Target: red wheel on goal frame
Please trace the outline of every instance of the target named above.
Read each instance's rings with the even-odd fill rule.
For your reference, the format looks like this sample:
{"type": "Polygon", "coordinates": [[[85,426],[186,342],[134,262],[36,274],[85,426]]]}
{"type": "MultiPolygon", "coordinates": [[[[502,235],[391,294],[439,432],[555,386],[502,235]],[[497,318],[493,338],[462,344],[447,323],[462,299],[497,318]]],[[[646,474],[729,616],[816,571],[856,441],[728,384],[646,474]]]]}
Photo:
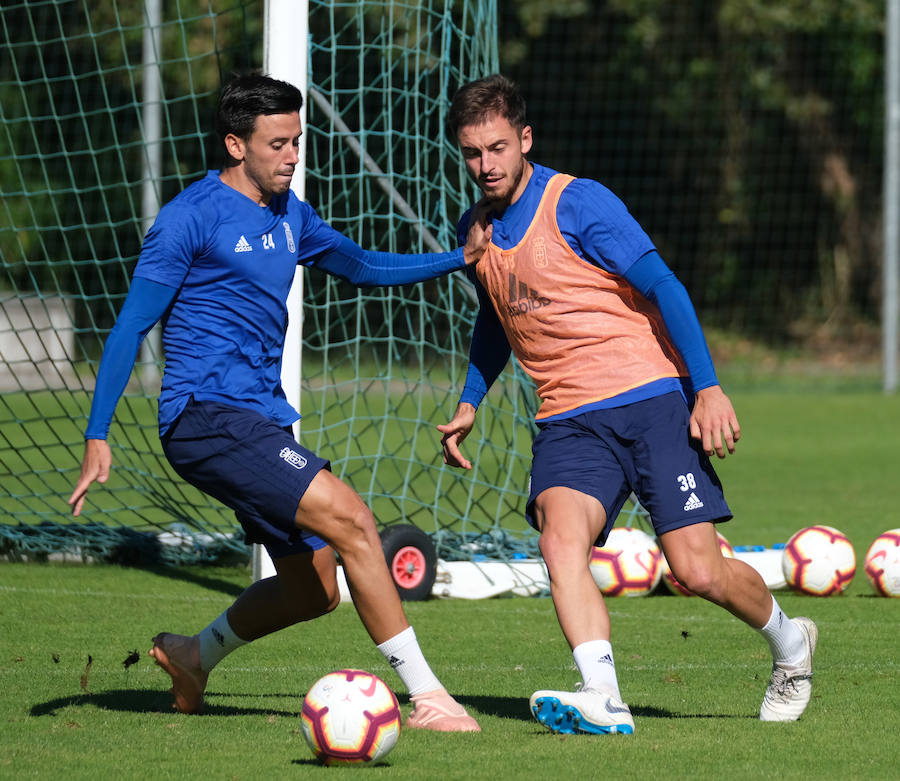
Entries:
{"type": "Polygon", "coordinates": [[[397,524],[385,527],[380,534],[385,558],[393,580],[401,599],[405,601],[423,601],[430,597],[436,574],[437,552],[430,537],[412,524],[397,524]]]}

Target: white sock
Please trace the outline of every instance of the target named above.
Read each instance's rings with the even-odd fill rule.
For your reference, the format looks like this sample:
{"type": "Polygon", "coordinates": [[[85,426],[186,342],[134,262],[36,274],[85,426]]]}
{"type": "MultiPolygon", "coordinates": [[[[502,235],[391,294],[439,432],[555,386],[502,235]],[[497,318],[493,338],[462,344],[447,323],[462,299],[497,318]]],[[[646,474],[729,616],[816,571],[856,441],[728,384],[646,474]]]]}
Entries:
{"type": "Polygon", "coordinates": [[[773,604],[772,614],[765,626],[758,630],[768,641],[775,662],[796,665],[803,661],[806,651],[806,646],[802,631],[784,613],[773,596],[772,600],[773,604]]]}
{"type": "Polygon", "coordinates": [[[386,659],[401,679],[411,696],[444,688],[430,668],[419,646],[413,628],[409,627],[405,630],[377,646],[386,659]]]}
{"type": "Polygon", "coordinates": [[[621,699],[614,662],[611,642],[604,640],[595,640],[582,643],[574,648],[573,653],[576,665],[582,677],[582,689],[600,689],[613,693],[617,698],[621,699]]]}
{"type": "Polygon", "coordinates": [[[227,619],[227,609],[208,626],[198,634],[199,643],[200,665],[202,670],[208,673],[227,655],[237,648],[249,642],[237,636],[232,629],[227,619]]]}

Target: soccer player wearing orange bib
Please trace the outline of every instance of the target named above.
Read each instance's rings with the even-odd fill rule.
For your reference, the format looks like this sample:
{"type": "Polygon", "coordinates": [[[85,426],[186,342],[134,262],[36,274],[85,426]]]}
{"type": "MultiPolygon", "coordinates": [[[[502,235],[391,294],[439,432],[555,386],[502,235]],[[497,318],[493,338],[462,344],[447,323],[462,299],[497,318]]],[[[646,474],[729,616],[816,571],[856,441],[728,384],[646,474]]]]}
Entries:
{"type": "MultiPolygon", "coordinates": [[[[531,712],[543,725],[558,733],[633,733],[634,721],[620,694],[610,641],[610,617],[588,567],[593,545],[602,545],[624,503],[633,492],[648,513],[673,575],[687,588],[731,612],[766,637],[773,656],[772,675],[759,713],[762,721],[795,721],[808,704],[817,628],[809,618],[787,618],[757,572],[741,560],[721,556],[714,525],[732,517],[709,457],[733,452],[741,431],[732,404],[720,387],[704,336],[687,293],[622,202],[600,183],[558,173],[526,159],[534,141],[521,95],[509,80],[497,74],[465,85],[452,100],[449,121],[470,175],[491,206],[493,234],[484,257],[468,272],[481,301],[473,332],[468,375],[453,419],[441,427],[444,462],[471,469],[459,446],[474,426],[477,406],[512,354],[534,381],[540,400],[526,519],[538,530],[557,616],[583,681],[576,691],[538,690],[530,699],[531,712]]],[[[462,238],[468,214],[459,223],[462,238]]]]}

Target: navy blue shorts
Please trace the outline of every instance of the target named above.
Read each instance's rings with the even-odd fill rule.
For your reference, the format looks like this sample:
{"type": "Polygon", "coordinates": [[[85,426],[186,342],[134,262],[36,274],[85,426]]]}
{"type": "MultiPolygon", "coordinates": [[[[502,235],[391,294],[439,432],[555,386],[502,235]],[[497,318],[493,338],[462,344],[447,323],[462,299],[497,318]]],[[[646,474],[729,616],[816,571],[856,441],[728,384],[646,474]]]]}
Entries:
{"type": "Polygon", "coordinates": [[[562,486],[596,497],[607,513],[607,524],[596,544],[601,546],[632,491],[650,516],[656,535],[700,522],[722,522],[732,517],[719,480],[706,454],[689,433],[689,409],[680,393],[674,392],[621,407],[589,411],[571,418],[538,424],[540,430],[534,441],[530,494],[526,508],[526,519],[535,527],[534,503],[538,495],[548,488],[562,486]]]}
{"type": "Polygon", "coordinates": [[[184,480],[233,509],[245,533],[247,543],[263,543],[272,559],[322,548],[327,544],[316,535],[298,528],[295,524],[297,506],[312,480],[321,469],[330,469],[330,463],[297,443],[289,427],[284,428],[252,410],[239,408],[213,401],[197,401],[192,399],[162,440],[164,453],[175,470],[184,480]]]}

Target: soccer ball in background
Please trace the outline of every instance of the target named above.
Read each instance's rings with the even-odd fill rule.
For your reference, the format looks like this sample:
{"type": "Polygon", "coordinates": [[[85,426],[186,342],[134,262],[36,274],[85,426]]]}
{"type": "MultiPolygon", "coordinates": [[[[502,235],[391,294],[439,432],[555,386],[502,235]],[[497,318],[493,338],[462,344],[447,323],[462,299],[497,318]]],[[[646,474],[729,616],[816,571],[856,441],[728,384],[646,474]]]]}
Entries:
{"type": "Polygon", "coordinates": [[[875,589],[880,595],[888,597],[900,597],[900,528],[887,531],[877,537],[868,550],[864,562],[864,570],[875,589]]]}
{"type": "Polygon", "coordinates": [[[327,674],[318,680],[307,693],[302,706],[301,725],[303,735],[316,757],[326,765],[371,763],[384,758],[397,742],[401,726],[401,716],[398,701],[388,685],[378,677],[363,670],[345,669],[327,674]]]}
{"type": "MultiPolygon", "coordinates": [[[[664,556],[661,561],[662,575],[662,579],[666,586],[673,594],[683,596],[695,596],[695,594],[684,586],[674,577],[664,556]]],[[[734,558],[734,552],[733,548],[727,539],[720,533],[716,531],[720,550],[723,556],[727,558],[734,558]]]]}
{"type": "Polygon", "coordinates": [[[654,538],[639,529],[624,527],[612,528],[603,548],[594,547],[591,556],[590,567],[593,578],[603,594],[607,596],[643,596],[652,591],[659,582],[661,575],[661,552],[654,538]]]}
{"type": "Polygon", "coordinates": [[[787,585],[798,592],[818,596],[840,595],[850,584],[856,572],[856,562],[854,550],[847,536],[835,528],[824,525],[815,525],[796,532],[786,543],[782,558],[782,567],[787,585]]]}

